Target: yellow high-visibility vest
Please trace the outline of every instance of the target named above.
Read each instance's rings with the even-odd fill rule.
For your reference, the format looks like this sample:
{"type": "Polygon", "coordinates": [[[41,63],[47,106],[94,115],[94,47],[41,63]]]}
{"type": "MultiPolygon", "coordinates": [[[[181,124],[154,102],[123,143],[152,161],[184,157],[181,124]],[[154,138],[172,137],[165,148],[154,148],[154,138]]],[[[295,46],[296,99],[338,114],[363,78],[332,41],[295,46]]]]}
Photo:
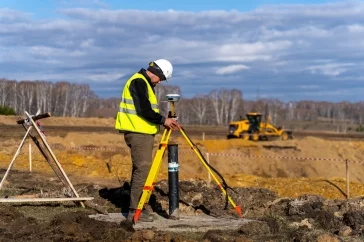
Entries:
{"type": "Polygon", "coordinates": [[[155,134],[159,132],[159,125],[152,123],[137,115],[134,103],[129,88],[130,84],[134,79],[141,78],[146,82],[148,90],[148,95],[151,106],[154,111],[159,113],[158,102],[156,96],[146,78],[140,73],[136,73],[127,81],[124,87],[122,94],[121,101],[119,107],[119,111],[116,118],[115,129],[123,131],[127,131],[140,133],[151,134],[155,134]]]}

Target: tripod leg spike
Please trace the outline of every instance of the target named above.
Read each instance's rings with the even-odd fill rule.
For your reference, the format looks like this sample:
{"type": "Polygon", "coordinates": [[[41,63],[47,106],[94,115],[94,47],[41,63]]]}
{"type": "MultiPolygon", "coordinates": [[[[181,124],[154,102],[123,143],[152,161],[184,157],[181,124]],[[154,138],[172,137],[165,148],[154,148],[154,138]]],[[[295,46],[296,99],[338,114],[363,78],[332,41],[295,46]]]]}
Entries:
{"type": "Polygon", "coordinates": [[[135,224],[137,221],[138,221],[142,211],[141,209],[136,209],[135,211],[134,218],[133,219],[135,224]]]}
{"type": "Polygon", "coordinates": [[[243,218],[242,217],[242,210],[240,206],[236,206],[235,209],[239,215],[239,217],[243,218]]]}

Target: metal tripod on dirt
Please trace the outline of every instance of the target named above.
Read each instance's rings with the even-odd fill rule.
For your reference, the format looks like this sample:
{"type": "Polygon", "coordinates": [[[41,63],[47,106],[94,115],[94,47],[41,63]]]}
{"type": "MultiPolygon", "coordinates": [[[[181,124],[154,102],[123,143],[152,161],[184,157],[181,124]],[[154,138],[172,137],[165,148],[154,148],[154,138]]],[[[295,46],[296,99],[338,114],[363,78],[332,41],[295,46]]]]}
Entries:
{"type": "MultiPolygon", "coordinates": [[[[159,146],[154,158],[142,192],[134,217],[134,222],[137,222],[142,212],[145,203],[148,203],[156,182],[157,178],[162,162],[163,157],[169,141],[172,131],[171,129],[164,129],[159,146]]],[[[229,202],[237,212],[240,217],[242,217],[241,207],[236,205],[232,199],[227,192],[227,188],[231,188],[227,185],[225,181],[219,172],[210,165],[208,163],[198,148],[191,140],[186,133],[180,125],[179,130],[188,143],[194,151],[204,166],[206,168],[217,184],[226,198],[226,208],[229,202]],[[221,181],[215,176],[217,175],[220,177],[221,181]]],[[[169,111],[168,116],[170,118],[177,118],[175,111],[174,101],[168,101],[171,102],[171,111],[169,111]]]]}

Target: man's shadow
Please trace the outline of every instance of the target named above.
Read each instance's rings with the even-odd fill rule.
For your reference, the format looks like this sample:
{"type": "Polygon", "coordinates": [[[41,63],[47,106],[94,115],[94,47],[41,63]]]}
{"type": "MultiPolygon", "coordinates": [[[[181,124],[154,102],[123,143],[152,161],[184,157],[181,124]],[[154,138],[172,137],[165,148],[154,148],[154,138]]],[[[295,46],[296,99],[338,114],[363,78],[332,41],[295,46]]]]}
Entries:
{"type": "MultiPolygon", "coordinates": [[[[128,213],[129,209],[130,201],[130,183],[128,182],[124,182],[124,183],[121,187],[108,189],[109,188],[104,188],[99,190],[99,195],[110,202],[115,205],[115,207],[119,208],[121,209],[121,213],[128,213]]],[[[156,197],[153,193],[150,197],[148,204],[152,210],[152,211],[157,213],[161,216],[166,217],[168,217],[168,213],[164,210],[162,209],[162,205],[157,201],[156,197]]]]}
{"type": "Polygon", "coordinates": [[[113,204],[118,208],[121,208],[121,212],[124,213],[128,213],[129,209],[130,199],[130,184],[126,181],[121,187],[108,189],[109,188],[103,188],[99,190],[99,195],[113,204]]]}

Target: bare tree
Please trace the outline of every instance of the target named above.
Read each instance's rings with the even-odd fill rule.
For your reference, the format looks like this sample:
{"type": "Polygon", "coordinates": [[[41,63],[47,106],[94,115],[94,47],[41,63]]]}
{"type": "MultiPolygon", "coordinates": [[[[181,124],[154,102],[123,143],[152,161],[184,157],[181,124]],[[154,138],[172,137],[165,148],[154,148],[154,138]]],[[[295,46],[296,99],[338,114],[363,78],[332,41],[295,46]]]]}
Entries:
{"type": "MultiPolygon", "coordinates": [[[[8,99],[6,101],[7,105],[13,107],[16,112],[19,113],[18,101],[17,88],[17,82],[15,81],[9,81],[8,85],[7,86],[6,91],[8,95],[8,99]]],[[[25,110],[21,110],[22,113],[25,110]]]]}
{"type": "Polygon", "coordinates": [[[202,96],[197,96],[191,99],[190,105],[189,105],[191,109],[198,118],[199,124],[202,125],[206,112],[209,101],[207,97],[204,95],[200,95],[202,96]]]}
{"type": "Polygon", "coordinates": [[[213,107],[215,114],[215,118],[217,125],[221,125],[222,121],[222,114],[221,109],[220,98],[218,90],[213,90],[208,96],[213,106],[213,107]]]}
{"type": "Polygon", "coordinates": [[[86,113],[90,106],[93,99],[97,98],[97,97],[93,91],[92,92],[88,85],[82,85],[82,95],[80,99],[81,103],[81,115],[84,116],[86,115],[86,113]]]}
{"type": "Polygon", "coordinates": [[[33,108],[33,104],[35,97],[35,87],[34,82],[28,81],[21,81],[18,86],[18,91],[19,91],[21,95],[19,97],[20,100],[22,104],[21,110],[22,108],[30,113],[34,113],[35,111],[33,108]]]}
{"type": "Polygon", "coordinates": [[[50,112],[52,109],[53,89],[54,85],[52,83],[48,82],[37,81],[35,83],[36,109],[41,111],[42,113],[45,112],[50,112]]]}
{"type": "Polygon", "coordinates": [[[240,105],[242,102],[242,93],[240,90],[234,89],[232,91],[231,89],[231,94],[230,109],[229,113],[230,115],[230,119],[227,121],[230,121],[235,120],[235,116],[236,117],[240,107],[240,105]]]}
{"type": "Polygon", "coordinates": [[[8,83],[9,82],[4,79],[0,79],[0,106],[5,106],[8,94],[6,89],[8,84],[8,83]]]}
{"type": "Polygon", "coordinates": [[[230,91],[225,89],[221,89],[219,92],[220,99],[221,105],[220,111],[221,113],[221,123],[224,124],[228,123],[229,118],[230,114],[230,107],[231,93],[230,91]]]}

